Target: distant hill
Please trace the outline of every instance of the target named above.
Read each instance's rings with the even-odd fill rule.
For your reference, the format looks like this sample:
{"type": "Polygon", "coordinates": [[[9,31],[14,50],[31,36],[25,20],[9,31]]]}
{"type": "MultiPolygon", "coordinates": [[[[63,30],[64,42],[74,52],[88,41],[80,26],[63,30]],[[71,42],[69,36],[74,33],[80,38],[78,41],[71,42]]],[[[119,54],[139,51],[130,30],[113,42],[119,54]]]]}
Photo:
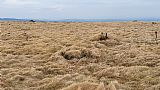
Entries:
{"type": "MultiPolygon", "coordinates": [[[[158,21],[159,23],[160,19],[160,18],[140,18],[138,19],[68,19],[54,20],[46,20],[34,19],[32,20],[39,22],[117,22],[132,21],[136,21],[134,20],[139,21],[149,21],[147,22],[154,21],[158,21]]],[[[0,18],[0,21],[29,21],[33,19],[23,19],[11,18],[10,18],[0,18]]]]}
{"type": "Polygon", "coordinates": [[[10,18],[0,18],[0,20],[7,21],[27,21],[27,19],[22,19],[10,18]]]}

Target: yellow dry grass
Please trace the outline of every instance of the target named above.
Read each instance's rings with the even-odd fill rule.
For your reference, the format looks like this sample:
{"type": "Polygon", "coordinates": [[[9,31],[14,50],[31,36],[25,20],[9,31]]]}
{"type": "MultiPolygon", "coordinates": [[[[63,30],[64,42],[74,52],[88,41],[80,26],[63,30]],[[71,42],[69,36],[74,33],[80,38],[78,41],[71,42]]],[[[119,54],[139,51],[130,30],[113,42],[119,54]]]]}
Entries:
{"type": "Polygon", "coordinates": [[[142,22],[118,22],[96,23],[62,23],[34,22],[36,23],[28,22],[13,22],[1,21],[0,24],[0,90],[159,90],[160,88],[160,23],[142,22]],[[108,33],[108,39],[100,40],[101,36],[100,37],[101,32],[108,33]],[[155,31],[159,32],[158,33],[158,39],[155,38],[155,31]]]}

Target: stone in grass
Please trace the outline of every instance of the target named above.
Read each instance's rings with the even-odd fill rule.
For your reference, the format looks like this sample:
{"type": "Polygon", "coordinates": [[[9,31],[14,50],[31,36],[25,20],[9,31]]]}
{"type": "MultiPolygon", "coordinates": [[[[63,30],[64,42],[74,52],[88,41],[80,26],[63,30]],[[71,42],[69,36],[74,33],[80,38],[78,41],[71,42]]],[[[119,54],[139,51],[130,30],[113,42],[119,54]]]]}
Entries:
{"type": "Polygon", "coordinates": [[[91,41],[100,41],[109,39],[108,36],[108,34],[104,32],[101,32],[101,33],[92,37],[91,41]]]}
{"type": "Polygon", "coordinates": [[[29,22],[37,22],[34,20],[29,20],[29,22]]]}

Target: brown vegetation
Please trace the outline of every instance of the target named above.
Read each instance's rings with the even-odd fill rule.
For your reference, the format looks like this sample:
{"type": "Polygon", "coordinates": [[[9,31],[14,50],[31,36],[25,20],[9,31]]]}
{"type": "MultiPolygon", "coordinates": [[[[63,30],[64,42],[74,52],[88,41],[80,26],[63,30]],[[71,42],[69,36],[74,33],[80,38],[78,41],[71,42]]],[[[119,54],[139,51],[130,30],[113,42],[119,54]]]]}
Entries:
{"type": "Polygon", "coordinates": [[[159,90],[160,84],[160,44],[155,44],[160,42],[159,32],[160,25],[159,21],[155,23],[145,22],[129,22],[87,23],[68,23],[28,22],[2,22],[1,20],[0,25],[0,90],[67,90],[159,90]],[[155,37],[157,42],[155,43],[155,37]]]}

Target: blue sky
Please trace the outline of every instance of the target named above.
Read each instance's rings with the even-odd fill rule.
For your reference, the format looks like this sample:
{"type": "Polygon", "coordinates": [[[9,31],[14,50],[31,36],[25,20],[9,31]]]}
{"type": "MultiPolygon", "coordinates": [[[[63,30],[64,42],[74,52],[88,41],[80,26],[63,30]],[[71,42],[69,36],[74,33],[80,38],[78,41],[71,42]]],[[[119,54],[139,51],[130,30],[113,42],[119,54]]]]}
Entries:
{"type": "Polygon", "coordinates": [[[160,11],[159,13],[160,5],[160,0],[0,0],[0,17],[2,18],[6,17],[21,18],[26,18],[45,19],[111,19],[130,18],[159,18],[160,16],[160,11]]]}

